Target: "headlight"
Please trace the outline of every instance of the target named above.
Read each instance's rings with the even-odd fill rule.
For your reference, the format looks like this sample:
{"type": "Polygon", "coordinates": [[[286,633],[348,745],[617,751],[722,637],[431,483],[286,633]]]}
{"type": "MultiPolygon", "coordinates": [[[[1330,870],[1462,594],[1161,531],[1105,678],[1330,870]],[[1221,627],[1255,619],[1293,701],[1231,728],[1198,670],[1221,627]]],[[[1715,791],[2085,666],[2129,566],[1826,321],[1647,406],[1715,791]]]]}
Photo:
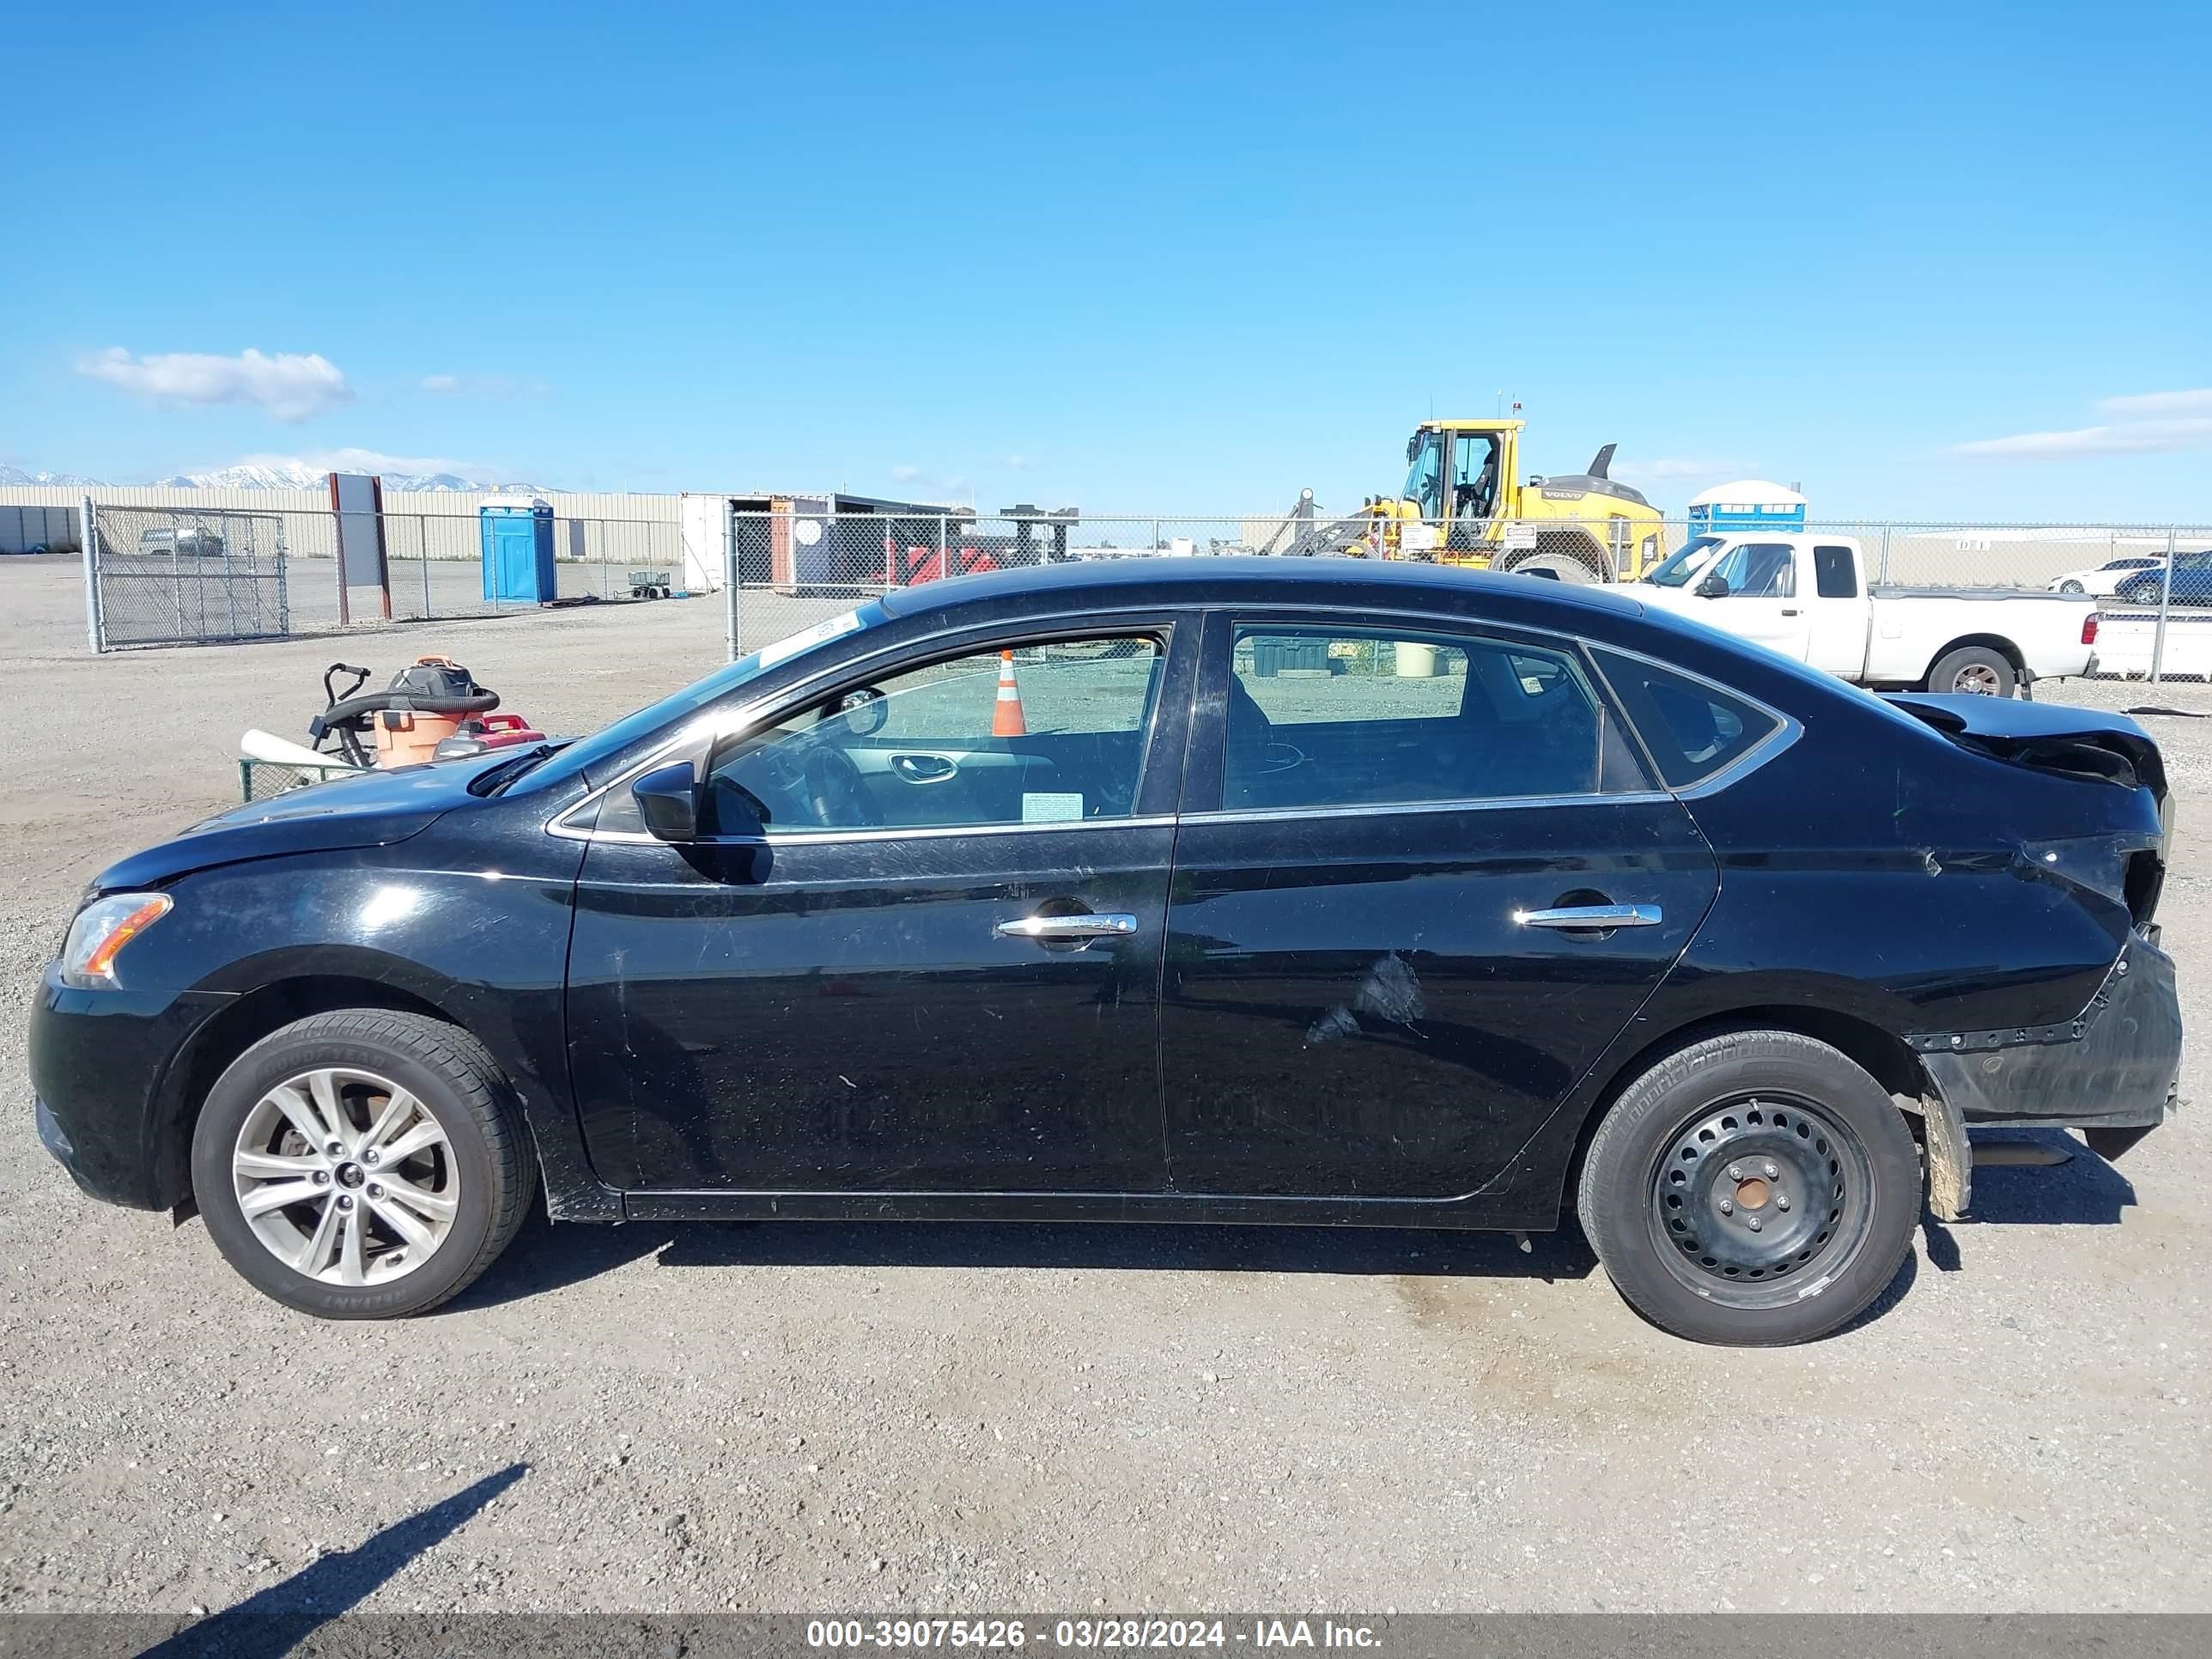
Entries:
{"type": "Polygon", "coordinates": [[[60,976],[64,983],[76,988],[97,988],[118,985],[114,965],[117,955],[133,939],[154,925],[172,908],[172,899],[164,893],[127,893],[100,897],[80,910],[71,923],[60,960],[60,976]]]}

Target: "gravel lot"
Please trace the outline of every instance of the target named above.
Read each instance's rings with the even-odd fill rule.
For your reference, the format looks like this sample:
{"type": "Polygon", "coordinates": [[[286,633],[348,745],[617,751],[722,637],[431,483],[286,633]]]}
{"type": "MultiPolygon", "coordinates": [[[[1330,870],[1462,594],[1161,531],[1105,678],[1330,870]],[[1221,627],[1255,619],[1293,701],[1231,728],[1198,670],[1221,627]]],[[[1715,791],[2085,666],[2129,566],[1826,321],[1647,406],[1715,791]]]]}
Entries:
{"type": "MultiPolygon", "coordinates": [[[[722,656],[718,601],[666,602],[250,647],[88,656],[73,562],[0,560],[0,1608],[218,1609],[355,1551],[297,1589],[380,1609],[1229,1609],[2212,1610],[2208,1559],[2212,1137],[2192,1113],[2112,1169],[2084,1152],[2063,1169],[1980,1171],[1980,1224],[1923,1231],[1901,1296],[1827,1342],[1773,1353],[1694,1348],[1644,1327],[1620,1304],[1578,1239],[1386,1233],[955,1224],[531,1227],[464,1300],[425,1320],[386,1327],[319,1325],[260,1298],[221,1263],[200,1228],[85,1201],[35,1142],[24,1062],[24,1015],[76,890],[99,866],[235,799],[234,738],[246,725],[301,732],[333,656],[392,669],[424,650],[453,653],[550,729],[586,729],[710,667],[722,656]]],[[[2204,1074],[2212,869],[2190,828],[2212,816],[2212,721],[2161,718],[2184,836],[2161,916],[2191,1001],[2190,1076],[2204,1074]]],[[[2054,695],[2212,712],[2212,688],[2094,684],[2054,695]]],[[[779,629],[758,606],[748,642],[779,629]]]]}

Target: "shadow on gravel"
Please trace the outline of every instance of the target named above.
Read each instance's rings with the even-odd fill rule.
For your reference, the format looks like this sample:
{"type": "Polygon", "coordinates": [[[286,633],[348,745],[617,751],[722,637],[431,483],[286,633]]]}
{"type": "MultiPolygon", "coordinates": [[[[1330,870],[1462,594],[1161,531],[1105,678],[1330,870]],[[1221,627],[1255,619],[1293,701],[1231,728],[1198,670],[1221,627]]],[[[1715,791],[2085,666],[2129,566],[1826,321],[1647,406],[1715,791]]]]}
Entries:
{"type": "Polygon", "coordinates": [[[1527,1253],[1506,1233],[1360,1228],[976,1222],[714,1222],[550,1224],[539,1211],[492,1270],[447,1307],[458,1311],[504,1303],[586,1279],[651,1255],[665,1267],[1042,1267],[1109,1270],[1270,1273],[1567,1279],[1586,1277],[1597,1264],[1577,1228],[1532,1236],[1527,1253]]]}
{"type": "Polygon", "coordinates": [[[528,1465],[519,1462],[483,1478],[430,1507],[372,1534],[353,1549],[323,1556],[304,1569],[221,1612],[192,1623],[144,1651],[141,1659],[200,1659],[201,1656],[287,1652],[325,1622],[350,1609],[412,1561],[439,1544],[528,1472],[528,1465]]]}
{"type": "Polygon", "coordinates": [[[2134,1187],[2118,1170],[2062,1131],[2023,1131],[2013,1134],[1974,1137],[1978,1146],[2014,1143],[2071,1152],[2071,1161],[2054,1168],[1976,1164],[1972,1172],[1971,1214],[1978,1224],[2116,1225],[2121,1222],[2123,1211],[2136,1204],[2134,1187]]]}
{"type": "MultiPolygon", "coordinates": [[[[2027,1132],[1974,1137],[1978,1146],[2018,1145],[2071,1153],[2070,1161],[2051,1166],[1977,1164],[1972,1172],[1971,1217],[1963,1225],[1970,1234],[1974,1225],[2117,1225],[2136,1200],[2133,1186],[2114,1166],[2062,1131],[2027,1132]]],[[[1924,1213],[1921,1224],[1929,1264],[1945,1273],[1965,1271],[1965,1261],[1957,1231],[1924,1213]]]]}

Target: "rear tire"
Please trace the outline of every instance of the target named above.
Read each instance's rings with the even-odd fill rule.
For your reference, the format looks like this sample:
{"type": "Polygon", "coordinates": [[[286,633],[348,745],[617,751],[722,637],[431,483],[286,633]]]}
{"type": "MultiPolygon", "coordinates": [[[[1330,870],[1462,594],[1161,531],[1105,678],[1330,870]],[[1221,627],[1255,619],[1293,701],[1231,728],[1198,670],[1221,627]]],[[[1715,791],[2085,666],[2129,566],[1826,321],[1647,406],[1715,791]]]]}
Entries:
{"type": "Polygon", "coordinates": [[[1972,646],[1956,648],[1939,659],[1929,673],[1926,687],[1929,691],[2010,697],[2014,692],[2017,677],[2013,663],[2002,653],[1990,647],[1972,646]]]}
{"type": "Polygon", "coordinates": [[[331,1319],[396,1318],[428,1311],[457,1294],[488,1268],[520,1229],[535,1185],[535,1171],[518,1104],[489,1055],[467,1031],[413,1012],[359,1008],[319,1014],[291,1023],[249,1048],[217,1079],[195,1126],[191,1160],[195,1197],[214,1242],[232,1267],[264,1294],[301,1312],[331,1319]]]}
{"type": "Polygon", "coordinates": [[[2058,589],[2060,592],[2070,595],[2082,595],[2086,591],[2082,583],[2077,580],[2067,580],[2061,583],[2058,589]]]}
{"type": "Polygon", "coordinates": [[[1792,1032],[1737,1031],[1697,1042],[1657,1062],[1628,1085],[1603,1119],[1589,1148],[1576,1200],[1583,1230],[1618,1291],[1633,1308],[1662,1328],[1695,1341],[1753,1347],[1811,1341],[1850,1322],[1889,1287],[1908,1253],[1923,1193],[1917,1150],[1902,1117],[1875,1078],[1832,1046],[1792,1032]]]}

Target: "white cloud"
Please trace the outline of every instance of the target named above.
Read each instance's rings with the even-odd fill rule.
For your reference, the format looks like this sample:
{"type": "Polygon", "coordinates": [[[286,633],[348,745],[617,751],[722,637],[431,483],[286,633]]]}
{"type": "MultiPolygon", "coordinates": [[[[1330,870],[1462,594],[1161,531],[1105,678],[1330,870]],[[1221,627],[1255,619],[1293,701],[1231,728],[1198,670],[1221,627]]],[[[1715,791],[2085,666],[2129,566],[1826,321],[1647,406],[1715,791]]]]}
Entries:
{"type": "Polygon", "coordinates": [[[2096,405],[2100,413],[2125,420],[2163,416],[2212,416],[2212,387],[2106,398],[2096,405]]]}
{"type": "Polygon", "coordinates": [[[495,398],[544,395],[547,388],[539,381],[520,382],[506,374],[463,374],[442,373],[425,376],[418,382],[421,391],[437,396],[473,396],[495,398]]]}
{"type": "Polygon", "coordinates": [[[1958,444],[1951,452],[1960,456],[2001,459],[2071,459],[2103,456],[2172,453],[2212,446],[2212,416],[2201,418],[2132,421],[2069,429],[2025,433],[1958,444]]]}
{"type": "Polygon", "coordinates": [[[921,468],[912,465],[902,464],[893,465],[890,470],[890,477],[895,481],[902,483],[911,483],[921,480],[924,477],[921,468]]]}
{"type": "Polygon", "coordinates": [[[2212,447],[2212,387],[2106,398],[2096,404],[2097,412],[2110,418],[2106,422],[2075,428],[2022,433],[1955,444],[1949,453],[1967,458],[2072,459],[2105,456],[2164,453],[2212,447]]]}
{"type": "Polygon", "coordinates": [[[257,405],[281,421],[300,422],[352,401],[355,394],[342,371],[319,354],[279,353],[272,356],[250,348],[234,357],[189,353],[152,354],[139,358],[116,346],[78,362],[78,373],[155,401],[203,405],[243,404],[257,405]]]}

